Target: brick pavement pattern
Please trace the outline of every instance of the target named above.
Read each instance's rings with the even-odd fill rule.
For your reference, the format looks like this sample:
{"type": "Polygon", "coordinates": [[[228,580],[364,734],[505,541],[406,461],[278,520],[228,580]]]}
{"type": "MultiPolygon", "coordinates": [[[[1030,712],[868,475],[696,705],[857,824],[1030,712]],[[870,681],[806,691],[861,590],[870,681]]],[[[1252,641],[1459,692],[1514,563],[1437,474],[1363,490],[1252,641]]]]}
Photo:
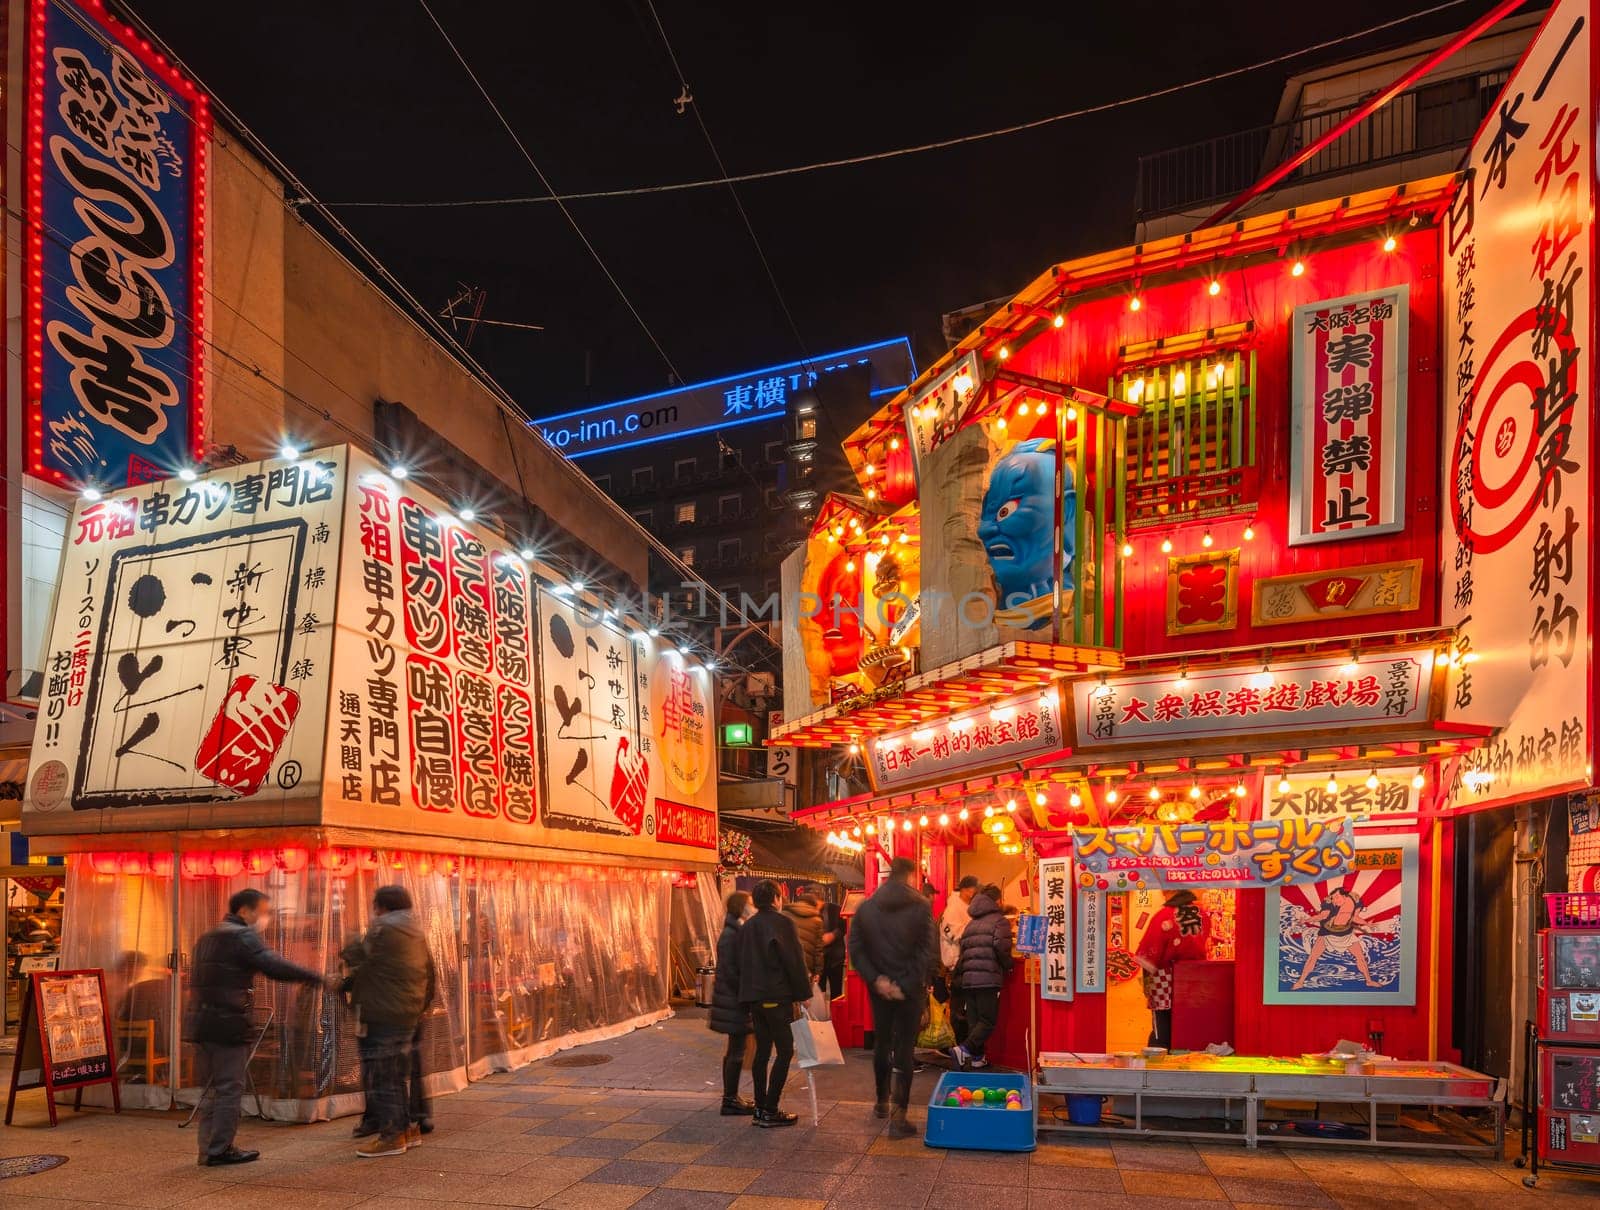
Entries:
{"type": "MultiPolygon", "coordinates": [[[[462,1205],[658,1210],[822,1210],[826,1207],[956,1208],[976,1206],[1167,1210],[1213,1203],[1220,1207],[1426,1207],[1587,1208],[1600,1207],[1600,1183],[1550,1176],[1530,1193],[1512,1164],[1453,1157],[1308,1148],[1269,1148],[1103,1140],[1042,1143],[1031,1155],[928,1149],[918,1139],[890,1142],[871,1110],[870,1062],[853,1052],[845,1067],[816,1072],[819,1119],[813,1120],[805,1078],[792,1081],[785,1105],[803,1116],[799,1127],[756,1131],[747,1119],[720,1117],[715,1082],[720,1043],[692,1015],[585,1049],[614,1056],[603,1066],[571,1070],[541,1062],[436,1100],[437,1131],[403,1157],[358,1161],[348,1119],[306,1126],[245,1121],[239,1143],[263,1150],[261,1161],[240,1167],[198,1168],[191,1134],[175,1130],[181,1112],[64,1113],[61,1127],[48,1130],[40,1093],[19,1100],[17,1125],[0,1133],[0,1154],[52,1151],[72,1157],[60,1169],[0,1184],[0,1203],[13,1210],[65,1205],[312,1208],[370,1205],[375,1210],[462,1205]]],[[[918,1079],[912,1102],[927,1100],[936,1070],[918,1079]]]]}

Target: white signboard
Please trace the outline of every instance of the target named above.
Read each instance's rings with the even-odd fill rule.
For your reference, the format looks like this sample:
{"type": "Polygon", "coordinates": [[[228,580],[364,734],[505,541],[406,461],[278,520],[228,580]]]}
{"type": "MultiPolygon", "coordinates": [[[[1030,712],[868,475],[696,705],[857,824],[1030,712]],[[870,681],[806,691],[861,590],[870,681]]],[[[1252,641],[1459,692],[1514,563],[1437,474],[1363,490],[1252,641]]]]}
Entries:
{"type": "Polygon", "coordinates": [[[1405,527],[1404,467],[1409,289],[1405,285],[1296,307],[1293,316],[1293,384],[1289,544],[1294,545],[1395,532],[1405,527]]]}
{"type": "Polygon", "coordinates": [[[1420,725],[1429,721],[1435,651],[1430,645],[1350,658],[1336,655],[1274,663],[1265,669],[1225,668],[1191,670],[1185,675],[1165,672],[1082,681],[1073,684],[1077,744],[1080,748],[1373,726],[1420,725]]]}
{"type": "Polygon", "coordinates": [[[227,468],[198,481],[163,480],[77,503],[71,516],[31,760],[26,809],[37,830],[68,830],[42,821],[47,816],[70,816],[70,830],[151,827],[160,808],[159,826],[263,822],[263,815],[290,798],[316,797],[320,786],[346,462],[344,450],[331,450],[297,461],[268,461],[227,468]],[[100,811],[99,820],[71,814],[100,811]]]}
{"type": "Polygon", "coordinates": [[[1075,997],[1071,945],[1071,904],[1074,890],[1070,874],[1070,861],[1066,858],[1041,858],[1038,863],[1042,913],[1046,920],[1044,953],[1041,959],[1040,995],[1043,999],[1069,1001],[1075,997]]]}
{"type": "Polygon", "coordinates": [[[1077,899],[1078,904],[1076,987],[1077,993],[1104,993],[1106,978],[1105,935],[1106,897],[1104,892],[1079,889],[1077,899]]]}
{"type": "Polygon", "coordinates": [[[1420,809],[1421,789],[1414,784],[1422,771],[1417,765],[1366,770],[1343,770],[1336,773],[1294,772],[1281,777],[1270,775],[1266,777],[1264,818],[1324,820],[1349,815],[1358,825],[1364,822],[1382,823],[1385,816],[1415,815],[1420,809]],[[1369,786],[1368,780],[1376,778],[1376,786],[1369,786]]]}
{"type": "MultiPolygon", "coordinates": [[[[796,787],[798,783],[797,751],[793,746],[783,745],[766,747],[767,777],[780,780],[788,787],[796,787]]],[[[769,736],[783,724],[783,711],[768,711],[767,727],[769,736]]]]}
{"type": "Polygon", "coordinates": [[[1451,720],[1500,728],[1492,740],[1463,762],[1452,790],[1458,806],[1505,802],[1587,784],[1593,737],[1590,645],[1595,517],[1590,459],[1594,402],[1592,217],[1596,150],[1591,57],[1594,15],[1588,3],[1564,0],[1552,7],[1526,56],[1500,94],[1466,161],[1474,174],[1461,187],[1447,219],[1444,277],[1447,361],[1443,477],[1447,514],[1442,551],[1442,620],[1460,628],[1446,711],[1451,720]]]}
{"type": "Polygon", "coordinates": [[[870,745],[870,771],[876,789],[949,780],[962,774],[1057,751],[1064,743],[1058,696],[1053,689],[1027,693],[998,703],[955,713],[943,721],[888,733],[870,745]]]}

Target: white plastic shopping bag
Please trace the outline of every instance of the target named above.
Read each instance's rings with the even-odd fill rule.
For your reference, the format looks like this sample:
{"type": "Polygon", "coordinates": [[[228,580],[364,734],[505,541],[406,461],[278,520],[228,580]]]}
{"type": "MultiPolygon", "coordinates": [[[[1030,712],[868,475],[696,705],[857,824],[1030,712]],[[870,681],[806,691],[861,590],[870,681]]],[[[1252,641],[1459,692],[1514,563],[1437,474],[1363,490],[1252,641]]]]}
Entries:
{"type": "Polygon", "coordinates": [[[805,1069],[821,1066],[844,1065],[845,1061],[831,1021],[817,1021],[803,1014],[801,1018],[793,1021],[791,1027],[794,1038],[797,1062],[800,1068],[805,1069]]]}
{"type": "Polygon", "coordinates": [[[823,984],[817,984],[810,999],[806,1003],[804,1007],[807,1014],[813,1021],[831,1021],[831,1004],[823,984]]]}

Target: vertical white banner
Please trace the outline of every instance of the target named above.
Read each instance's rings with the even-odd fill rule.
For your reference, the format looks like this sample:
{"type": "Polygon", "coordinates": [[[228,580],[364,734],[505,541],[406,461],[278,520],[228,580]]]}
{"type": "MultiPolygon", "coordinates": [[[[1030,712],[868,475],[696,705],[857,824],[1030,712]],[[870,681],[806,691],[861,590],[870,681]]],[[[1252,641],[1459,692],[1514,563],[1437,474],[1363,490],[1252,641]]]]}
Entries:
{"type": "Polygon", "coordinates": [[[1590,454],[1593,399],[1592,213],[1595,159],[1591,69],[1593,17],[1585,0],[1557,2],[1491,111],[1470,152],[1471,178],[1461,186],[1447,219],[1444,245],[1446,394],[1443,481],[1447,515],[1442,550],[1442,621],[1458,628],[1446,713],[1452,721],[1496,727],[1498,733],[1462,765],[1452,792],[1458,806],[1511,801],[1585,784],[1590,776],[1593,688],[1590,678],[1591,555],[1595,542],[1590,454]]]}
{"type": "Polygon", "coordinates": [[[1106,896],[1104,892],[1080,889],[1078,893],[1076,991],[1080,993],[1103,993],[1106,989],[1105,913],[1106,909],[1106,896]]]}
{"type": "Polygon", "coordinates": [[[1071,900],[1073,891],[1068,858],[1044,858],[1039,860],[1039,879],[1042,909],[1046,922],[1045,949],[1041,962],[1040,995],[1047,1000],[1070,1001],[1074,998],[1071,944],[1071,900]]]}

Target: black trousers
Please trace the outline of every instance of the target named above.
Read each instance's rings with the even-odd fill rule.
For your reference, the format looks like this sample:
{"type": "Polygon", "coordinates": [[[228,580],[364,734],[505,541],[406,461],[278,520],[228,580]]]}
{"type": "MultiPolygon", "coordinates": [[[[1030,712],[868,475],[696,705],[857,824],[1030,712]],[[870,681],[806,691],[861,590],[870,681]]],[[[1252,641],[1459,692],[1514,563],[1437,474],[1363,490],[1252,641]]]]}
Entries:
{"type": "Polygon", "coordinates": [[[794,1052],[793,1035],[790,1028],[794,1015],[793,1001],[781,1001],[771,1007],[758,1003],[751,1006],[751,1016],[754,1027],[755,1043],[752,1071],[755,1103],[758,1109],[770,1112],[777,1111],[794,1052]]]}
{"type": "Polygon", "coordinates": [[[902,1109],[908,1107],[915,1044],[926,1000],[926,992],[919,992],[902,1000],[889,1000],[874,993],[870,996],[874,1035],[874,1070],[879,1100],[892,1092],[895,1103],[902,1109]],[[890,1084],[891,1073],[901,1077],[890,1084]]]}
{"type": "Polygon", "coordinates": [[[1170,1048],[1171,1042],[1172,1020],[1172,1009],[1153,1009],[1152,1014],[1152,1028],[1148,1041],[1149,1045],[1170,1048]]]}
{"type": "Polygon", "coordinates": [[[749,1034],[744,1032],[727,1035],[727,1043],[722,1063],[723,1091],[723,1099],[730,1102],[738,1099],[739,1086],[744,1060],[744,1056],[749,1034]]]}
{"type": "Polygon", "coordinates": [[[972,988],[961,991],[966,1016],[966,1036],[961,1045],[973,1055],[980,1058],[984,1057],[986,1044],[997,1024],[1000,988],[972,988]]]}
{"type": "Polygon", "coordinates": [[[829,964],[824,967],[822,979],[822,985],[827,989],[827,994],[830,999],[835,999],[843,995],[845,965],[842,959],[836,964],[829,964]]]}

